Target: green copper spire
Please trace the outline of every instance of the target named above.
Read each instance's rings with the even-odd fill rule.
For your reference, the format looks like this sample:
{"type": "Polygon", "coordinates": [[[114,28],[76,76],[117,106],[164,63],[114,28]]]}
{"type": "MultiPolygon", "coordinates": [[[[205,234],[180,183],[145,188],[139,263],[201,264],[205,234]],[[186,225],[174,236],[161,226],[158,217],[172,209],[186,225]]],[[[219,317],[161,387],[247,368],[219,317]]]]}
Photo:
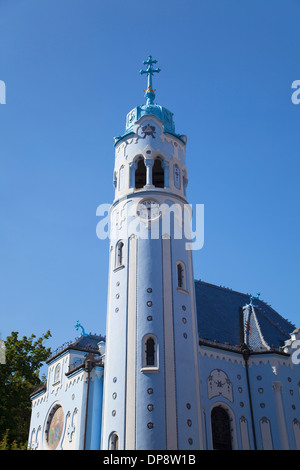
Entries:
{"type": "Polygon", "coordinates": [[[145,97],[147,101],[147,105],[149,105],[153,104],[155,96],[155,91],[157,90],[153,90],[152,85],[152,75],[155,73],[159,73],[161,70],[158,68],[153,68],[152,66],[157,63],[157,60],[153,60],[151,55],[149,55],[147,60],[142,63],[148,66],[146,70],[140,70],[140,74],[147,74],[147,90],[145,90],[145,97]]]}

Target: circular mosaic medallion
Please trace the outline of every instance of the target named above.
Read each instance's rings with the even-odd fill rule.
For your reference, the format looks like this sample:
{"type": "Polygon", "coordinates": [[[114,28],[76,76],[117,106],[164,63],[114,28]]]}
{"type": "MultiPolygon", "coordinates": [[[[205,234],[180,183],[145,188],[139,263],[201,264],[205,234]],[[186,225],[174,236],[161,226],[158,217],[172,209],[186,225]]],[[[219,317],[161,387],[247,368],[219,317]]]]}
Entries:
{"type": "Polygon", "coordinates": [[[63,431],[64,415],[62,407],[60,405],[56,405],[51,411],[49,415],[47,426],[47,443],[50,450],[55,450],[58,445],[63,431]]]}

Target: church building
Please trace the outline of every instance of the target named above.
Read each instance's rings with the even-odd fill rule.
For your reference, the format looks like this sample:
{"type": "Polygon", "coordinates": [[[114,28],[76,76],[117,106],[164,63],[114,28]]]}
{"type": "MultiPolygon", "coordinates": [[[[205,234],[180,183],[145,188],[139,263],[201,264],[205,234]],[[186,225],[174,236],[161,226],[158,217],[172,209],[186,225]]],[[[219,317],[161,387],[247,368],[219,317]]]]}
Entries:
{"type": "Polygon", "coordinates": [[[296,349],[300,343],[300,331],[259,298],[194,279],[190,229],[191,212],[187,197],[188,174],[186,160],[187,136],[176,132],[172,112],[154,102],[155,94],[151,78],[161,70],[155,67],[156,61],[149,56],[141,73],[147,76],[146,103],[136,107],[127,114],[124,134],[115,138],[115,165],[113,175],[115,194],[110,210],[110,233],[106,337],[88,334],[78,322],[76,326],[82,334],[72,342],[64,345],[47,360],[48,372],[46,385],[32,394],[32,412],[29,436],[29,448],[37,450],[228,450],[261,450],[300,449],[300,356],[296,349]]]}

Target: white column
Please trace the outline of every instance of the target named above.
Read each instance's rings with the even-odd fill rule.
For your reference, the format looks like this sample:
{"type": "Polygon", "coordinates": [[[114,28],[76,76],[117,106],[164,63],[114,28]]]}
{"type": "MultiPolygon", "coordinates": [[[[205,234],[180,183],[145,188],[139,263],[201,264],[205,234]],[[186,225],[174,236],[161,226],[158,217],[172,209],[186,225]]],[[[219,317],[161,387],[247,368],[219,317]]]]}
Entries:
{"type": "Polygon", "coordinates": [[[260,421],[260,427],[262,443],[262,449],[265,450],[273,450],[273,443],[270,422],[266,417],[263,417],[260,421]]]}
{"type": "Polygon", "coordinates": [[[129,177],[129,188],[134,188],[135,186],[135,172],[138,166],[136,161],[133,161],[129,163],[130,172],[129,177]]]}
{"type": "Polygon", "coordinates": [[[129,239],[128,272],[128,305],[127,328],[127,352],[126,375],[126,419],[125,442],[125,450],[135,450],[136,444],[135,438],[136,422],[136,341],[136,293],[137,251],[137,240],[135,236],[133,236],[129,239]]]}
{"type": "Polygon", "coordinates": [[[300,424],[298,420],[296,419],[294,419],[293,422],[293,429],[295,441],[297,451],[298,450],[300,450],[300,424]]]}
{"type": "Polygon", "coordinates": [[[145,159],[144,162],[145,162],[146,170],[146,187],[151,187],[153,186],[152,181],[152,169],[154,162],[154,160],[152,159],[145,159]]]}
{"type": "Polygon", "coordinates": [[[272,388],[275,395],[275,401],[278,420],[278,426],[279,430],[282,449],[283,450],[289,450],[289,446],[285,420],[282,400],[281,391],[282,387],[282,383],[280,382],[273,382],[272,384],[272,388]]]}
{"type": "Polygon", "coordinates": [[[188,254],[189,258],[189,273],[190,287],[189,285],[191,300],[191,309],[193,313],[192,318],[193,325],[193,329],[194,361],[194,370],[196,390],[197,402],[198,427],[199,443],[199,449],[203,451],[204,442],[203,442],[201,405],[200,388],[199,366],[198,361],[199,356],[198,353],[199,349],[198,348],[198,329],[197,322],[196,301],[195,297],[194,276],[192,252],[190,249],[188,254]]]}
{"type": "Polygon", "coordinates": [[[177,421],[176,398],[175,365],[174,336],[173,314],[172,283],[171,249],[171,241],[169,236],[163,236],[162,241],[163,263],[163,273],[164,311],[164,343],[165,365],[165,394],[167,398],[166,401],[166,444],[167,450],[177,450],[177,421]]]}

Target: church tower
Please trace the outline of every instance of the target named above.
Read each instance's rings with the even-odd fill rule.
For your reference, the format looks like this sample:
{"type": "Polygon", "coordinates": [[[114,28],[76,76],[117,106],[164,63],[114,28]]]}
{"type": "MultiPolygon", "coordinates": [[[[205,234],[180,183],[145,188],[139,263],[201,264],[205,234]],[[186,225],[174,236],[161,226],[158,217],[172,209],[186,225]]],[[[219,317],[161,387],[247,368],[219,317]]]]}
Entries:
{"type": "Polygon", "coordinates": [[[125,134],[115,138],[115,162],[113,182],[115,189],[115,198],[110,210],[110,249],[105,370],[101,449],[140,450],[201,449],[200,394],[198,359],[198,337],[192,259],[192,252],[189,248],[188,226],[190,221],[190,209],[186,199],[187,175],[185,156],[186,136],[175,133],[173,114],[165,108],[154,103],[155,95],[152,85],[152,76],[161,70],[153,67],[156,62],[150,55],[144,63],[147,67],[139,73],[147,75],[146,103],[133,109],[127,114],[125,134]]]}

